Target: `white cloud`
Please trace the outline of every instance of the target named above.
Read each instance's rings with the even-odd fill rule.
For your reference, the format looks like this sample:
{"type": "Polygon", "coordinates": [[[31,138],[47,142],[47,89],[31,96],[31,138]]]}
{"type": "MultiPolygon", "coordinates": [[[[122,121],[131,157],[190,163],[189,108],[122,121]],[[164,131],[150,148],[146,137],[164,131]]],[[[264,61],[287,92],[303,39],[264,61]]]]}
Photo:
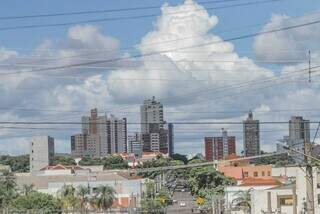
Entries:
{"type": "MultiPolygon", "coordinates": [[[[308,51],[311,50],[313,54],[319,52],[320,42],[319,44],[320,34],[320,25],[310,25],[302,27],[288,30],[286,30],[270,34],[266,34],[256,37],[253,45],[253,49],[258,59],[276,61],[282,62],[283,61],[297,61],[306,60],[308,57],[308,51]]],[[[309,14],[308,16],[298,17],[292,18],[286,15],[277,14],[273,14],[269,23],[268,23],[262,28],[262,32],[274,30],[315,21],[315,18],[317,18],[317,14],[309,14]]]]}

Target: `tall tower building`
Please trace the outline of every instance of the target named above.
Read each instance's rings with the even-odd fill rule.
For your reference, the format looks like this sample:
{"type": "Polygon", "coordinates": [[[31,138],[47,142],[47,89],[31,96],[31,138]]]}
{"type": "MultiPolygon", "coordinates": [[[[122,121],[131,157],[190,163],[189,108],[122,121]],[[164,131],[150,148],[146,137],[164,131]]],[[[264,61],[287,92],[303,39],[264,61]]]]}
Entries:
{"type": "Polygon", "coordinates": [[[30,172],[34,172],[38,171],[44,167],[53,164],[54,158],[54,138],[45,135],[43,136],[34,136],[31,143],[30,150],[30,172]]]}
{"type": "MultiPolygon", "coordinates": [[[[299,116],[292,116],[290,120],[289,121],[289,133],[288,146],[292,148],[301,152],[304,152],[304,144],[305,142],[310,143],[310,121],[308,120],[303,119],[303,117],[299,116]]],[[[300,163],[304,161],[304,155],[293,152],[289,152],[292,154],[290,154],[297,163],[300,163]]]]}
{"type": "Polygon", "coordinates": [[[228,136],[228,134],[226,130],[222,129],[222,136],[216,137],[205,137],[204,142],[205,140],[205,159],[208,161],[225,159],[228,155],[235,154],[236,154],[235,136],[228,136]]]}
{"type": "Polygon", "coordinates": [[[172,123],[168,123],[168,152],[170,157],[172,157],[172,156],[174,153],[174,125],[172,123]]]}
{"type": "Polygon", "coordinates": [[[248,115],[248,118],[244,121],[243,122],[243,140],[244,144],[243,149],[244,147],[244,153],[246,157],[251,156],[259,155],[260,153],[260,135],[259,124],[259,120],[255,120],[254,121],[252,112],[250,111],[248,115]]]}
{"type": "Polygon", "coordinates": [[[126,118],[119,119],[113,115],[109,117],[106,115],[102,116],[98,116],[98,112],[97,109],[91,109],[91,116],[83,116],[81,120],[82,122],[82,133],[77,135],[71,136],[71,153],[74,154],[74,157],[87,155],[97,157],[101,157],[110,154],[127,152],[127,123],[126,118]]]}
{"type": "Polygon", "coordinates": [[[164,121],[163,116],[163,105],[159,102],[155,100],[155,97],[151,99],[144,100],[144,102],[140,107],[141,127],[141,132],[142,134],[159,132],[159,130],[163,128],[164,121]]]}

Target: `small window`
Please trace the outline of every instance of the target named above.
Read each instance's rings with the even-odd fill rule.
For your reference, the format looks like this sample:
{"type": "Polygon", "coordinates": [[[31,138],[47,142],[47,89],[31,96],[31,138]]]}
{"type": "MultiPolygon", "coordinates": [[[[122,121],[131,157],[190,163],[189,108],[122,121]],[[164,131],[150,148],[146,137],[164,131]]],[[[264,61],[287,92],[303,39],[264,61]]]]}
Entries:
{"type": "Polygon", "coordinates": [[[270,171],[267,172],[268,176],[272,176],[271,175],[270,171]]]}
{"type": "Polygon", "coordinates": [[[258,172],[254,172],[254,177],[258,177],[258,172]]]}
{"type": "Polygon", "coordinates": [[[320,205],[320,194],[318,194],[317,197],[318,201],[318,205],[320,205]]]}
{"type": "Polygon", "coordinates": [[[248,172],[244,172],[244,177],[248,177],[249,175],[249,173],[248,172]]]}
{"type": "Polygon", "coordinates": [[[262,171],[262,176],[265,176],[265,171],[262,171]]]}

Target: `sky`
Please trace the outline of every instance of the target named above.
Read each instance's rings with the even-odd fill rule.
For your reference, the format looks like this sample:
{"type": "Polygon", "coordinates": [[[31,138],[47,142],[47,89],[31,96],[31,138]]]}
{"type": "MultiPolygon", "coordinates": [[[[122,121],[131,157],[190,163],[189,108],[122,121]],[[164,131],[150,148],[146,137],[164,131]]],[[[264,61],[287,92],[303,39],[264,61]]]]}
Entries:
{"type": "MultiPolygon", "coordinates": [[[[109,1],[95,0],[87,1],[81,0],[57,1],[41,0],[30,0],[23,5],[17,0],[6,0],[1,2],[0,13],[0,96],[0,121],[50,121],[79,122],[82,115],[88,114],[91,108],[97,107],[100,113],[114,114],[119,117],[127,117],[129,122],[139,122],[139,105],[147,98],[154,96],[164,104],[164,117],[167,122],[240,122],[246,118],[248,110],[252,110],[255,118],[261,121],[288,121],[292,115],[300,115],[313,121],[319,121],[320,100],[317,67],[320,56],[320,23],[274,33],[270,33],[245,39],[233,39],[245,35],[286,28],[320,20],[320,2],[316,0],[301,1],[297,0],[262,1],[247,0],[205,1],[188,0],[184,1],[126,0],[109,1]],[[16,18],[21,16],[103,10],[112,10],[139,7],[153,7],[150,9],[86,14],[67,16],[56,16],[36,18],[16,18]],[[308,57],[308,50],[311,50],[312,82],[308,80],[308,57]],[[46,27],[38,26],[67,23],[71,22],[76,24],[46,27]],[[62,69],[40,70],[60,66],[68,68],[62,69]],[[74,67],[68,65],[89,63],[89,65],[74,67]],[[97,64],[91,62],[104,59],[106,62],[97,64]],[[26,29],[21,26],[34,26],[26,29]]],[[[70,152],[70,135],[80,132],[80,125],[18,125],[2,124],[0,130],[0,154],[27,154],[32,134],[49,134],[55,138],[56,152],[70,152]]],[[[222,128],[228,129],[229,135],[236,135],[238,153],[242,151],[242,125],[214,124],[176,124],[175,129],[175,152],[187,154],[192,153],[203,152],[203,136],[219,136],[222,128]]],[[[261,146],[264,151],[273,151],[276,147],[276,141],[288,133],[288,124],[261,124],[261,146]]],[[[139,125],[129,125],[129,134],[139,130],[139,125]]],[[[313,136],[317,124],[311,124],[311,135],[313,136]]]]}

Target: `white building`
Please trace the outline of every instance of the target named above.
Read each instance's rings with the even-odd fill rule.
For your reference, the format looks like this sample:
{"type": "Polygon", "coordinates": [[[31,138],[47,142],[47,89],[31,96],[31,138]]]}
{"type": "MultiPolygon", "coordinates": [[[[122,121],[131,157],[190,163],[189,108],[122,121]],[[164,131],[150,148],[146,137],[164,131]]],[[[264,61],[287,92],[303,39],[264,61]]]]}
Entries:
{"type": "Polygon", "coordinates": [[[35,136],[32,138],[32,142],[30,144],[30,171],[33,172],[39,171],[40,169],[53,163],[54,159],[54,138],[53,138],[49,136],[46,135],[42,136],[35,136]]]}
{"type": "Polygon", "coordinates": [[[144,100],[143,106],[142,104],[140,107],[141,127],[141,133],[144,134],[148,133],[159,132],[160,131],[158,130],[163,128],[164,121],[163,114],[163,105],[155,100],[155,96],[151,99],[144,100]]]}
{"type": "Polygon", "coordinates": [[[141,138],[139,133],[134,133],[136,134],[128,137],[128,142],[127,149],[128,153],[133,153],[135,156],[140,157],[142,156],[142,145],[141,138]]]}
{"type": "MultiPolygon", "coordinates": [[[[306,185],[307,187],[305,169],[304,167],[281,167],[277,168],[272,168],[272,176],[284,176],[291,180],[292,184],[277,187],[264,190],[254,190],[251,197],[252,203],[252,214],[265,212],[272,211],[278,211],[281,213],[285,213],[289,214],[294,213],[293,211],[295,208],[297,214],[305,213],[306,193],[306,185]]],[[[313,170],[313,179],[314,205],[315,213],[320,213],[320,189],[317,187],[320,187],[320,175],[318,170],[315,167],[313,170]]]]}

